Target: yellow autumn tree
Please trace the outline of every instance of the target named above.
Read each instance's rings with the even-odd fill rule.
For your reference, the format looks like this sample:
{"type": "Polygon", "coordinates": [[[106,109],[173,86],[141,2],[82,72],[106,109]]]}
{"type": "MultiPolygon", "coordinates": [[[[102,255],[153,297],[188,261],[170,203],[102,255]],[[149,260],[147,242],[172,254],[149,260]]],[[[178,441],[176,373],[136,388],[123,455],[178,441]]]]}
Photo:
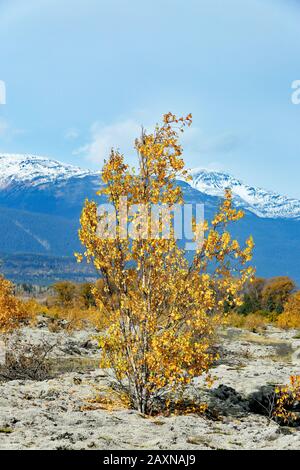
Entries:
{"type": "Polygon", "coordinates": [[[212,345],[216,329],[224,320],[224,308],[240,302],[240,291],[252,275],[252,270],[248,267],[254,243],[250,237],[243,248],[231,236],[228,230],[228,224],[239,220],[244,214],[233,207],[231,194],[228,190],[219,211],[210,223],[193,223],[194,238],[197,247],[193,261],[188,263],[185,251],[180,247],[173,227],[168,237],[153,237],[153,225],[162,233],[166,226],[162,220],[153,222],[151,211],[153,204],[170,208],[183,203],[181,190],[176,181],[178,177],[189,178],[184,166],[179,136],[191,122],[191,115],[179,119],[171,113],[164,116],[162,124],[150,134],[143,130],[141,136],[135,143],[139,163],[136,171],[125,163],[123,155],[114,150],[103,167],[102,177],[105,187],[98,194],[106,195],[114,209],[113,213],[99,214],[96,202],[86,200],[81,217],[80,239],[85,249],[84,254],[76,254],[79,263],[85,256],[88,262],[92,262],[103,280],[104,288],[94,292],[99,312],[110,320],[108,327],[101,339],[102,357],[101,365],[114,371],[115,377],[134,407],[144,413],[151,413],[157,399],[191,382],[193,378],[208,371],[215,358],[215,354],[212,345]],[[111,236],[99,236],[99,226],[104,227],[111,236]],[[143,208],[143,216],[131,210],[138,205],[143,208]],[[128,237],[124,230],[124,217],[132,235],[128,237]],[[124,200],[125,196],[128,210],[124,216],[124,200]]]}
{"type": "Polygon", "coordinates": [[[27,314],[24,305],[20,300],[15,297],[13,290],[13,286],[11,282],[7,280],[2,276],[0,276],[0,332],[5,333],[10,331],[19,326],[20,322],[27,318],[27,314]]]}
{"type": "Polygon", "coordinates": [[[278,314],[282,313],[284,309],[284,306],[295,287],[294,281],[287,276],[280,277],[276,277],[269,280],[265,285],[262,290],[262,304],[263,308],[271,312],[274,312],[278,314]]]}

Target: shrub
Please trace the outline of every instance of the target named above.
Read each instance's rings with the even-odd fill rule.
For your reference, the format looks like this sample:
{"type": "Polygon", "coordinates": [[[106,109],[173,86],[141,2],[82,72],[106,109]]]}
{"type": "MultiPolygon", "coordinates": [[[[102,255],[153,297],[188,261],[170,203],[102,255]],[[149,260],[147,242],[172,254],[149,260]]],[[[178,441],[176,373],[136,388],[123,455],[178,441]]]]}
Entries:
{"type": "Polygon", "coordinates": [[[236,312],[234,312],[227,316],[227,322],[226,320],[227,325],[233,326],[237,328],[243,328],[255,332],[265,328],[268,322],[266,318],[258,312],[244,316],[236,312]]]}
{"type": "Polygon", "coordinates": [[[245,320],[245,316],[236,312],[233,312],[229,314],[226,319],[226,325],[231,326],[237,328],[243,328],[244,326],[245,320]]]}
{"type": "Polygon", "coordinates": [[[295,287],[294,282],[287,276],[282,277],[276,277],[269,280],[264,287],[262,291],[262,304],[263,308],[271,312],[274,312],[278,315],[284,311],[284,305],[287,301],[295,287]]]}
{"type": "Polygon", "coordinates": [[[182,203],[181,189],[176,183],[176,177],[188,178],[182,158],[182,149],[178,141],[178,133],[191,123],[191,115],[178,119],[170,113],[164,116],[163,124],[149,134],[143,131],[141,138],[135,141],[139,159],[139,168],[136,173],[130,169],[119,152],[112,151],[109,159],[104,165],[102,176],[105,187],[99,193],[107,196],[114,209],[116,220],[106,215],[98,216],[96,202],[87,200],[82,212],[79,236],[85,250],[83,255],[77,254],[78,261],[86,257],[101,274],[104,288],[93,290],[100,314],[110,321],[106,334],[102,336],[100,344],[102,348],[102,366],[112,369],[121,389],[126,392],[132,405],[143,413],[151,413],[157,397],[191,382],[194,377],[206,373],[216,357],[211,347],[217,326],[223,322],[225,306],[240,304],[240,291],[252,275],[252,271],[247,264],[251,258],[253,243],[252,239],[247,240],[245,248],[241,248],[237,240],[232,239],[227,226],[243,217],[243,213],[233,208],[231,191],[226,191],[225,198],[211,224],[194,225],[194,235],[198,246],[193,262],[189,266],[184,250],[180,249],[172,229],[169,238],[161,238],[162,231],[167,225],[161,221],[159,225],[160,237],[151,237],[150,230],[151,224],[150,215],[152,204],[159,204],[169,208],[182,203]],[[123,236],[120,221],[123,216],[121,205],[124,195],[127,199],[129,212],[126,217],[126,226],[131,228],[132,241],[123,236]],[[146,209],[142,216],[129,214],[138,204],[146,209]],[[107,236],[98,236],[100,227],[107,231],[107,236]],[[115,237],[109,231],[116,221],[115,237]],[[202,228],[206,234],[202,243],[201,235],[202,228]]]}
{"type": "Polygon", "coordinates": [[[266,319],[261,315],[257,313],[253,313],[255,314],[249,314],[249,315],[245,317],[244,326],[247,329],[253,332],[257,332],[265,328],[267,323],[266,319]]]}
{"type": "Polygon", "coordinates": [[[35,321],[36,317],[39,315],[45,314],[47,311],[47,307],[43,305],[41,305],[38,301],[34,299],[29,299],[31,300],[23,301],[23,307],[28,317],[29,318],[33,321],[35,321]]]}
{"type": "Polygon", "coordinates": [[[273,323],[277,321],[278,314],[275,311],[271,312],[267,310],[259,310],[253,313],[260,316],[265,319],[265,321],[269,323],[273,323]]]}
{"type": "Polygon", "coordinates": [[[275,391],[276,395],[276,401],[273,413],[273,416],[280,419],[286,424],[292,424],[297,421],[299,422],[299,416],[294,411],[295,407],[299,406],[300,398],[300,375],[296,376],[291,376],[290,381],[288,385],[282,386],[277,387],[275,391]]]}
{"type": "Polygon", "coordinates": [[[95,298],[93,292],[93,288],[94,288],[93,284],[89,283],[83,283],[78,286],[78,298],[79,302],[83,307],[87,309],[91,307],[95,307],[96,305],[95,298]]]}
{"type": "Polygon", "coordinates": [[[9,281],[0,276],[0,331],[5,332],[10,331],[18,327],[20,323],[30,318],[30,314],[26,310],[25,306],[20,300],[15,297],[13,290],[13,284],[9,281]]]}
{"type": "MultiPolygon", "coordinates": [[[[99,316],[99,312],[96,306],[87,307],[84,302],[76,302],[62,306],[57,304],[56,300],[50,301],[47,298],[47,304],[45,305],[41,304],[34,299],[30,299],[29,301],[24,301],[21,303],[23,309],[26,313],[26,318],[31,320],[33,325],[38,315],[44,315],[52,319],[52,323],[49,323],[49,328],[53,331],[59,331],[62,326],[70,330],[77,329],[82,329],[88,326],[96,327],[97,329],[102,330],[107,327],[108,319],[105,315],[99,316]],[[65,324],[61,324],[61,320],[66,320],[65,324]]],[[[94,299],[92,303],[96,302],[94,299]]]]}
{"type": "Polygon", "coordinates": [[[72,307],[63,308],[56,306],[47,308],[47,314],[48,316],[58,320],[67,320],[67,330],[82,329],[91,326],[97,328],[100,332],[107,327],[109,319],[105,315],[99,316],[99,308],[93,307],[88,308],[72,307]]]}
{"type": "Polygon", "coordinates": [[[250,411],[255,413],[262,414],[268,417],[270,420],[273,419],[281,425],[299,426],[300,422],[299,413],[300,389],[300,375],[296,376],[291,376],[289,379],[289,383],[285,385],[276,385],[270,384],[261,386],[259,389],[250,395],[248,403],[250,411]]]}
{"type": "Polygon", "coordinates": [[[35,344],[29,342],[21,335],[15,333],[6,338],[6,345],[5,360],[4,364],[0,366],[0,379],[5,380],[44,380],[50,376],[50,368],[48,360],[49,353],[52,351],[55,345],[42,340],[35,344]]]}
{"type": "Polygon", "coordinates": [[[238,309],[238,313],[245,315],[252,313],[261,309],[262,307],[262,292],[264,287],[266,283],[266,280],[262,278],[253,278],[245,287],[244,292],[243,301],[242,305],[238,309]]]}
{"type": "Polygon", "coordinates": [[[277,325],[282,328],[300,328],[300,290],[290,297],[284,308],[284,312],[278,316],[277,325]]]}
{"type": "Polygon", "coordinates": [[[83,309],[87,309],[96,306],[95,298],[93,294],[94,285],[90,283],[77,284],[67,281],[63,281],[57,283],[52,286],[53,295],[47,298],[47,306],[57,306],[65,308],[72,308],[74,307],[83,309]]]}
{"type": "Polygon", "coordinates": [[[55,284],[52,287],[54,291],[56,297],[56,301],[60,306],[65,307],[69,306],[73,303],[75,296],[76,290],[76,286],[74,283],[67,281],[63,281],[55,284]]]}

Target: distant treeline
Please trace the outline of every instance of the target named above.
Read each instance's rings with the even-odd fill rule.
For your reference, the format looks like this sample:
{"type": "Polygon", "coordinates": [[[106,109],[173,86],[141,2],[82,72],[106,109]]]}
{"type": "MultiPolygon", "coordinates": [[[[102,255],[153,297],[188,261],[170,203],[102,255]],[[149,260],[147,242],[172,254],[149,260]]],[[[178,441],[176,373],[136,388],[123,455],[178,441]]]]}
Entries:
{"type": "MultiPolygon", "coordinates": [[[[235,308],[236,312],[243,315],[259,312],[270,317],[279,315],[284,311],[284,307],[290,297],[297,293],[295,284],[293,280],[286,276],[281,276],[268,279],[258,277],[253,279],[253,281],[246,286],[243,293],[243,302],[241,306],[235,308]]],[[[95,282],[86,282],[78,283],[67,280],[56,282],[49,286],[44,286],[28,283],[16,284],[15,291],[17,295],[25,295],[33,297],[38,297],[46,295],[52,296],[56,296],[58,303],[63,306],[69,305],[77,300],[81,296],[85,297],[87,305],[95,305],[92,292],[94,287],[99,287],[101,283],[101,279],[95,282]]]]}
{"type": "Polygon", "coordinates": [[[287,276],[281,276],[268,279],[258,277],[253,279],[253,281],[247,285],[243,294],[243,304],[237,308],[237,312],[244,315],[259,312],[269,317],[275,317],[282,313],[286,304],[290,297],[296,293],[296,286],[293,280],[287,276]]]}

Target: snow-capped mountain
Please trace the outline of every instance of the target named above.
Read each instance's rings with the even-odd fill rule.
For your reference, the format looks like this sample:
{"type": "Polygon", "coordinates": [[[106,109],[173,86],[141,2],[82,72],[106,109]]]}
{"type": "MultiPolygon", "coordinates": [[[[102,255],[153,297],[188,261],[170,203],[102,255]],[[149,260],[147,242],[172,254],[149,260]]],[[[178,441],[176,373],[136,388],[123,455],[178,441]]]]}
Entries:
{"type": "MultiPolygon", "coordinates": [[[[11,279],[20,282],[33,279],[37,283],[48,283],[50,278],[56,280],[65,278],[70,279],[74,274],[75,266],[71,265],[62,272],[57,259],[73,259],[73,253],[81,249],[77,234],[80,215],[85,198],[94,199],[99,203],[105,202],[104,196],[96,196],[96,192],[101,184],[101,172],[94,172],[33,155],[0,154],[0,259],[4,260],[0,270],[11,279]],[[45,267],[42,275],[34,260],[45,267]]],[[[216,212],[226,188],[232,188],[235,204],[247,210],[246,217],[231,227],[232,234],[242,243],[251,233],[254,237],[255,245],[253,264],[257,269],[258,275],[268,277],[280,275],[290,275],[300,286],[300,202],[265,190],[245,185],[240,181],[224,173],[196,169],[192,171],[193,180],[189,183],[178,181],[182,189],[184,200],[189,203],[205,203],[205,216],[209,221],[216,212]]]]}
{"type": "MultiPolygon", "coordinates": [[[[253,213],[259,217],[268,218],[279,218],[300,219],[300,200],[294,199],[263,189],[245,184],[239,180],[224,172],[210,171],[203,169],[195,169],[191,171],[192,180],[190,184],[193,188],[205,194],[212,196],[223,197],[226,188],[230,188],[233,191],[234,201],[236,205],[253,213]]],[[[59,185],[74,177],[78,183],[78,179],[89,177],[88,179],[100,178],[98,173],[44,157],[35,155],[7,154],[0,154],[0,191],[16,186],[23,185],[33,188],[42,185],[54,184],[59,185]]]]}
{"type": "Polygon", "coordinates": [[[97,173],[74,166],[56,161],[45,157],[33,155],[7,154],[0,153],[0,206],[12,209],[23,210],[30,212],[51,214],[56,216],[69,217],[78,215],[80,206],[86,197],[90,198],[94,196],[96,191],[99,187],[100,179],[100,172],[97,173]]]}
{"type": "Polygon", "coordinates": [[[0,153],[0,190],[5,188],[11,184],[16,183],[29,183],[35,186],[41,184],[65,180],[72,177],[83,177],[91,174],[92,172],[88,170],[84,170],[75,166],[61,163],[55,160],[52,160],[46,157],[32,155],[10,154],[0,153]]]}
{"type": "Polygon", "coordinates": [[[268,218],[279,218],[300,219],[300,200],[290,198],[267,190],[252,186],[247,185],[226,173],[206,170],[202,169],[195,169],[191,171],[192,180],[190,183],[192,187],[204,193],[212,196],[223,197],[225,189],[229,188],[232,190],[234,201],[237,206],[250,211],[259,217],[268,218]]]}

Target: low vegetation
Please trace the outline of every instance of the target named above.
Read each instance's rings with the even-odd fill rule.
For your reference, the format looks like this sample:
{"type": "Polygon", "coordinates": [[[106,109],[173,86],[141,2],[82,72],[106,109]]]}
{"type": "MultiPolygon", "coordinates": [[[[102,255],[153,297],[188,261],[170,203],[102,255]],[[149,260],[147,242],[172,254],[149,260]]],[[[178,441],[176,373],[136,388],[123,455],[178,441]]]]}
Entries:
{"type": "Polygon", "coordinates": [[[228,315],[228,324],[237,327],[245,328],[254,331],[263,329],[269,324],[283,328],[300,328],[300,291],[296,291],[295,283],[288,277],[277,277],[269,279],[255,278],[245,286],[242,304],[237,308],[232,309],[228,315]]]}
{"type": "Polygon", "coordinates": [[[41,341],[37,344],[33,344],[25,340],[23,336],[16,331],[12,336],[6,338],[6,349],[4,362],[0,366],[0,380],[32,380],[41,381],[50,377],[50,364],[48,360],[50,353],[54,349],[54,345],[50,344],[45,341],[41,341]]]}
{"type": "Polygon", "coordinates": [[[280,386],[275,389],[276,397],[273,413],[273,417],[277,418],[283,421],[284,424],[292,424],[296,422],[299,423],[299,414],[296,413],[295,410],[299,405],[300,397],[300,375],[295,376],[291,376],[288,385],[280,386]]]}
{"type": "Polygon", "coordinates": [[[13,330],[18,327],[21,322],[29,321],[31,318],[31,312],[26,308],[26,304],[17,298],[14,294],[14,288],[12,283],[0,276],[0,332],[5,333],[13,330]]]}
{"type": "Polygon", "coordinates": [[[300,328],[300,291],[296,292],[290,296],[286,304],[285,304],[283,313],[279,315],[277,323],[279,327],[284,328],[300,328]]]}

